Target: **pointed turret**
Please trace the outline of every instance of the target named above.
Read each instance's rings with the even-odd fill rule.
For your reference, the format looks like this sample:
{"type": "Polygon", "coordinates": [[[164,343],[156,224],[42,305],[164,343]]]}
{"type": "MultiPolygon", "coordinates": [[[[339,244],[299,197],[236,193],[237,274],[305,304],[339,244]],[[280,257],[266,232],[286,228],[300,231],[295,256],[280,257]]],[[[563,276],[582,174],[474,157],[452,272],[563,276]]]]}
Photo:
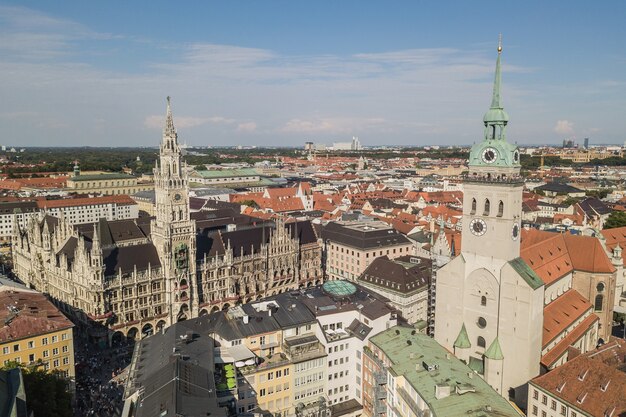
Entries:
{"type": "Polygon", "coordinates": [[[502,349],[499,342],[498,337],[496,337],[493,341],[489,347],[485,352],[485,358],[491,359],[492,360],[500,360],[504,359],[502,349]]]}
{"type": "Polygon", "coordinates": [[[460,348],[467,349],[471,347],[471,343],[470,343],[465,324],[463,323],[462,327],[454,343],[454,347],[456,348],[460,348]]]}
{"type": "Polygon", "coordinates": [[[171,108],[171,100],[170,96],[167,97],[167,101],[166,120],[163,134],[165,138],[166,137],[177,139],[177,134],[174,125],[172,113],[171,108]]]}

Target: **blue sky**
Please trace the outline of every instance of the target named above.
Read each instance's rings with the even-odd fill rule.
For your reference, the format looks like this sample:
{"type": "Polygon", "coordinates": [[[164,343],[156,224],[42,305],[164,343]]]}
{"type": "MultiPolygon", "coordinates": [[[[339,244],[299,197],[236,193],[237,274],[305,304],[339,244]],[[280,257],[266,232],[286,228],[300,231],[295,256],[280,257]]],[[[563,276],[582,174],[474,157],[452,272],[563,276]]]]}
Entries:
{"type": "Polygon", "coordinates": [[[0,2],[0,144],[27,146],[89,145],[94,146],[155,146],[160,139],[167,94],[172,96],[175,120],[181,141],[194,145],[301,145],[306,141],[325,142],[346,141],[356,134],[365,145],[390,144],[418,145],[441,144],[469,144],[482,139],[481,119],[490,102],[498,33],[503,32],[503,102],[510,116],[509,139],[522,144],[558,143],[565,138],[591,138],[591,143],[624,143],[626,135],[626,1],[513,2],[327,1],[120,2],[49,1],[0,2]]]}

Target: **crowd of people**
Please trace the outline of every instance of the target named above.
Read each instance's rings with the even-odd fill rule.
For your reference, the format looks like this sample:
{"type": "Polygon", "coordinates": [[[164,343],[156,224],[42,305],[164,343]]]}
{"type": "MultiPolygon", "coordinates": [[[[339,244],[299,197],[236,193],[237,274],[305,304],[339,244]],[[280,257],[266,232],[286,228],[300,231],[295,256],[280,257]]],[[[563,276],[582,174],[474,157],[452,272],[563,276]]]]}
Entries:
{"type": "Polygon", "coordinates": [[[76,388],[75,416],[86,417],[115,417],[120,416],[123,408],[123,377],[125,369],[129,364],[132,356],[132,345],[126,341],[118,343],[111,347],[103,347],[85,339],[75,338],[76,388]]]}

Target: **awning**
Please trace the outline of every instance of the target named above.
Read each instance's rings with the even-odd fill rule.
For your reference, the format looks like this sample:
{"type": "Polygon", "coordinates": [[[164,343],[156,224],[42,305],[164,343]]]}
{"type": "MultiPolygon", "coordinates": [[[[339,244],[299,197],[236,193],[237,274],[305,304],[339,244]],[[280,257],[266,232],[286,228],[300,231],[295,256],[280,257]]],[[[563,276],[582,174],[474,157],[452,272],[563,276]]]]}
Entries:
{"type": "Polygon", "coordinates": [[[242,345],[236,345],[238,346],[226,347],[220,347],[215,350],[215,363],[231,363],[240,361],[244,361],[255,358],[255,354],[246,347],[242,345]]]}

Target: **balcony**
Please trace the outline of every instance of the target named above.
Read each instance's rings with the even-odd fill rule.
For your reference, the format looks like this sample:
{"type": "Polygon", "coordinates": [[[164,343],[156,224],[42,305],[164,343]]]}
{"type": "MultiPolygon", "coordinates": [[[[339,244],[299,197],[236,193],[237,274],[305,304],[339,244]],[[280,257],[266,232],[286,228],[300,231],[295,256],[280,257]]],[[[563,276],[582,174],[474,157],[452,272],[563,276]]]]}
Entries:
{"type": "Polygon", "coordinates": [[[298,336],[285,339],[284,344],[284,350],[288,358],[295,362],[302,362],[308,360],[327,356],[324,346],[320,343],[316,336],[312,335],[307,336],[298,336]]]}

